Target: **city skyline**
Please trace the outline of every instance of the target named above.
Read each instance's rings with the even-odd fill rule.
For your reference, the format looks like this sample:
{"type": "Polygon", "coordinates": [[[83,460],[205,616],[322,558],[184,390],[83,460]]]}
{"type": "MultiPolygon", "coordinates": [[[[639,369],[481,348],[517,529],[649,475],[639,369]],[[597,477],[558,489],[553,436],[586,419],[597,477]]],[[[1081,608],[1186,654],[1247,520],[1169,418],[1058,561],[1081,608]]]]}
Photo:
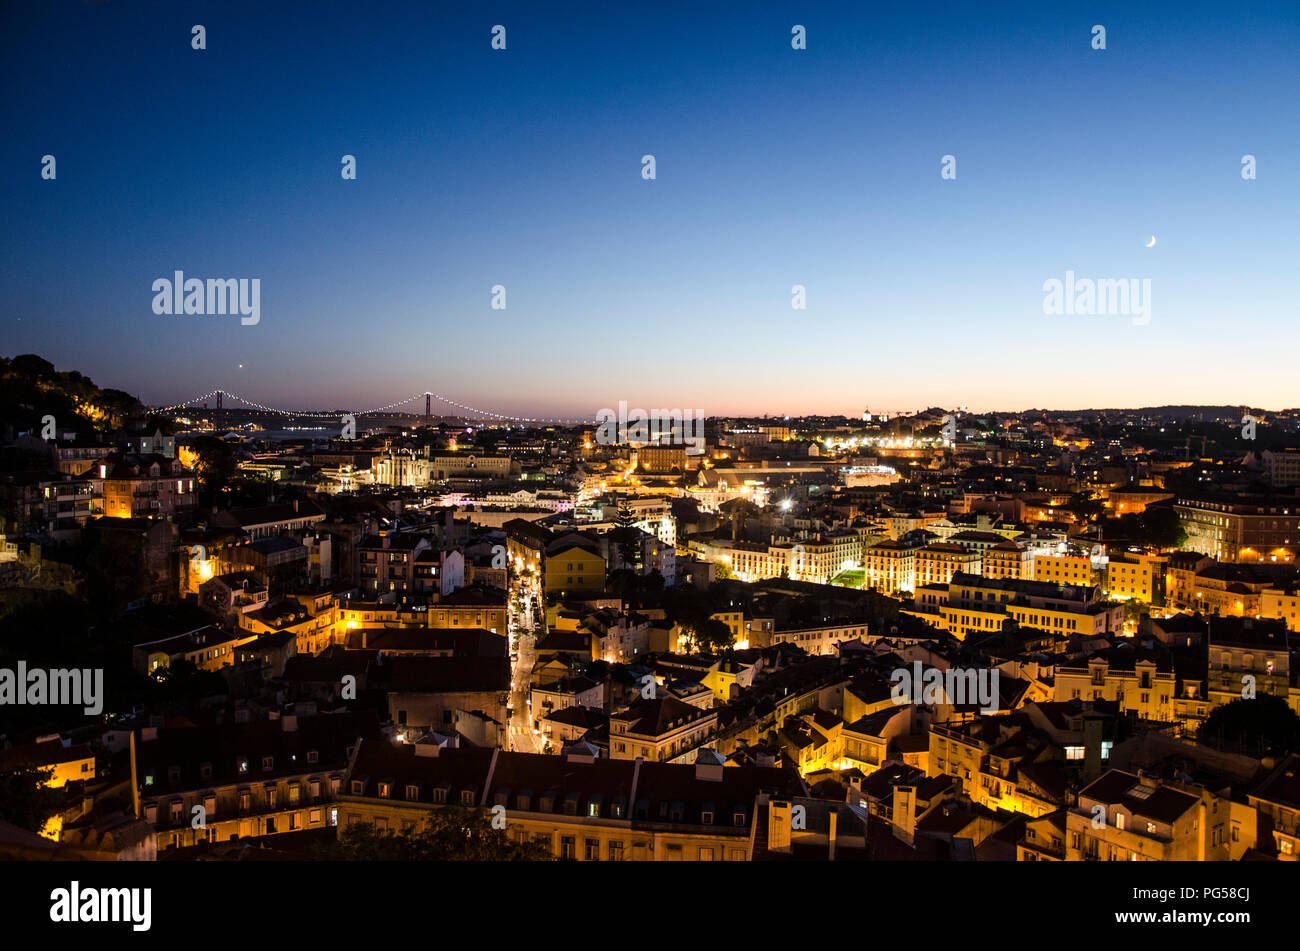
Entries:
{"type": "Polygon", "coordinates": [[[1233,14],[1204,5],[1017,7],[996,17],[938,6],[901,11],[802,11],[769,4],[728,11],[664,11],[651,23],[628,11],[557,17],[511,4],[491,11],[442,11],[411,4],[381,13],[324,3],[308,18],[247,4],[145,13],[112,2],[17,11],[3,40],[7,128],[0,198],[11,211],[0,313],[8,355],[32,352],[162,406],[222,385],[273,406],[308,408],[320,400],[369,408],[426,388],[496,414],[584,418],[623,399],[631,405],[697,407],[709,416],[837,414],[965,404],[973,412],[1167,405],[1291,406],[1284,367],[1299,351],[1293,328],[1294,243],[1281,224],[1300,211],[1300,195],[1285,170],[1300,133],[1280,120],[1300,69],[1293,57],[1300,17],[1282,3],[1233,14]],[[260,279],[262,319],[154,314],[152,283],[177,271],[201,278],[260,279]],[[1071,275],[1102,281],[1150,281],[1149,316],[1046,314],[1045,283],[1071,275]],[[493,25],[507,26],[507,49],[491,49],[493,25]],[[205,25],[206,49],[191,49],[192,24],[205,25]],[[340,177],[343,155],[356,156],[356,180],[340,177]],[[792,25],[806,27],[807,49],[792,49],[792,25]],[[1106,25],[1106,49],[1093,49],[1093,24],[1106,25]],[[656,179],[642,178],[642,156],[655,155],[656,179]],[[53,181],[40,176],[45,154],[58,160],[53,181]],[[806,289],[806,310],[791,308],[794,285],[806,289]],[[1244,155],[1257,159],[1258,178],[1242,177],[1244,155]],[[491,308],[495,286],[506,289],[506,309],[491,308]],[[957,177],[940,177],[951,154],[957,177]]]}

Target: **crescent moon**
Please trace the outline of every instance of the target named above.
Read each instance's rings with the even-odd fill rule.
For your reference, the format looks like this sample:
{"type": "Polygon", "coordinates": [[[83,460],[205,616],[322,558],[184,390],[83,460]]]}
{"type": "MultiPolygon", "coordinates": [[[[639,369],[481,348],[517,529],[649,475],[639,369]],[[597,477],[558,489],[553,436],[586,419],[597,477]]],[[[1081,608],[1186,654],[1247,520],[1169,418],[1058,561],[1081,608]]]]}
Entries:
{"type": "Polygon", "coordinates": [[[1152,235],[1149,242],[1145,246],[1149,248],[1152,247],[1156,244],[1156,236],[1152,235]]]}

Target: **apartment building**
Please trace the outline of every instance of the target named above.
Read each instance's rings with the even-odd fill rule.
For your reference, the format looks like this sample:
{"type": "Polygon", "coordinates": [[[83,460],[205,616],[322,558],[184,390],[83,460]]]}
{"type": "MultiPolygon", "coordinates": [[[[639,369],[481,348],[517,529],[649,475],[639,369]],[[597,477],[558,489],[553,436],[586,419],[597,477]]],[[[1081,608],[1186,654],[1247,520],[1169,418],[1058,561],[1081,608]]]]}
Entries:
{"type": "Polygon", "coordinates": [[[1250,695],[1267,694],[1290,700],[1289,671],[1289,635],[1285,624],[1280,620],[1247,618],[1243,619],[1224,618],[1212,620],[1209,625],[1207,688],[1211,706],[1216,707],[1250,695]]]}
{"type": "Polygon", "coordinates": [[[1207,496],[1200,497],[1178,497],[1175,506],[1181,525],[1188,535],[1184,548],[1227,562],[1288,562],[1294,560],[1296,548],[1300,543],[1300,499],[1295,496],[1207,496]]]}
{"type": "Polygon", "coordinates": [[[416,569],[420,555],[431,548],[430,539],[414,533],[381,531],[377,534],[364,537],[354,548],[358,584],[363,593],[379,595],[394,592],[399,596],[413,595],[416,588],[416,569]]]}
{"type": "Polygon", "coordinates": [[[864,620],[825,625],[789,627],[772,630],[765,640],[760,635],[759,639],[750,638],[751,646],[762,647],[785,643],[794,644],[810,654],[827,655],[838,655],[838,645],[844,641],[867,637],[870,629],[864,620]]]}
{"type": "Polygon", "coordinates": [[[956,573],[948,585],[928,585],[917,589],[914,608],[903,612],[915,615],[961,639],[974,634],[999,632],[1008,617],[1023,627],[1033,627],[1055,635],[1097,634],[1120,630],[1123,622],[1123,606],[1100,600],[1099,588],[1084,586],[1066,586],[1038,581],[984,578],[978,575],[956,573]]]}
{"type": "Polygon", "coordinates": [[[757,809],[772,796],[794,796],[802,790],[793,771],[771,767],[724,767],[707,761],[689,765],[664,764],[636,759],[597,759],[572,753],[561,757],[483,749],[442,749],[429,743],[398,746],[368,741],[361,743],[340,802],[342,827],[361,821],[394,831],[421,829],[434,810],[455,807],[489,810],[499,806],[506,818],[506,834],[517,842],[542,842],[558,859],[576,861],[749,861],[754,854],[757,809]]]}
{"type": "Polygon", "coordinates": [[[562,595],[586,592],[598,592],[604,589],[606,563],[602,555],[599,540],[588,535],[574,532],[555,539],[546,546],[543,568],[544,590],[547,595],[562,595]]]}
{"type": "Polygon", "coordinates": [[[1179,719],[1175,709],[1175,675],[1169,660],[1149,654],[1125,646],[1101,651],[1088,657],[1085,662],[1070,662],[1057,665],[1053,697],[1057,701],[1113,701],[1123,713],[1131,713],[1142,719],[1171,722],[1179,719]]]}
{"type": "Polygon", "coordinates": [[[1203,858],[1203,841],[1198,828],[1202,801],[1197,797],[1170,787],[1154,779],[1119,770],[1110,770],[1079,792],[1077,805],[1067,812],[1066,861],[1194,861],[1203,858]]]}
{"type": "Polygon", "coordinates": [[[950,583],[954,574],[961,573],[979,575],[982,571],[982,558],[979,551],[954,542],[936,542],[916,551],[914,558],[914,586],[950,583]]]}
{"type": "Polygon", "coordinates": [[[693,757],[694,751],[712,737],[717,729],[718,713],[711,709],[705,710],[672,697],[658,697],[636,703],[626,711],[611,716],[609,723],[610,758],[617,760],[642,758],[652,762],[670,762],[684,759],[688,753],[693,757]]]}
{"type": "Polygon", "coordinates": [[[131,768],[138,815],[155,828],[159,850],[337,825],[336,798],[342,788],[350,755],[362,737],[378,735],[374,717],[350,713],[304,717],[280,714],[277,719],[234,723],[211,727],[143,728],[131,744],[131,768]]]}
{"type": "Polygon", "coordinates": [[[254,539],[277,537],[286,534],[295,534],[316,529],[325,519],[325,513],[316,503],[309,500],[295,500],[291,502],[257,507],[222,510],[213,517],[212,524],[218,528],[242,530],[254,539]]]}
{"type": "Polygon", "coordinates": [[[899,538],[879,542],[865,549],[864,560],[865,586],[890,594],[913,591],[915,586],[916,555],[929,541],[932,536],[927,533],[912,533],[899,538]]]}
{"type": "Polygon", "coordinates": [[[103,481],[103,514],[110,518],[171,518],[192,513],[196,500],[196,482],[193,472],[173,460],[155,458],[151,460],[131,459],[111,465],[101,466],[100,471],[103,481]]]}
{"type": "Polygon", "coordinates": [[[1073,548],[1051,554],[1039,554],[1034,559],[1032,580],[1062,585],[1098,586],[1102,583],[1104,566],[1103,555],[1097,552],[1091,552],[1073,548]]]}
{"type": "Polygon", "coordinates": [[[201,670],[214,671],[234,664],[235,649],[255,639],[257,635],[242,629],[231,632],[209,625],[188,632],[134,645],[132,649],[133,668],[142,674],[151,675],[157,670],[182,661],[189,662],[201,670]]]}
{"type": "Polygon", "coordinates": [[[1300,585],[1289,584],[1282,587],[1274,587],[1264,588],[1260,593],[1260,617],[1282,620],[1289,631],[1300,631],[1300,585]]]}
{"type": "Polygon", "coordinates": [[[1012,540],[1005,540],[983,551],[981,570],[977,573],[992,579],[1008,578],[1016,580],[1032,580],[1034,559],[1033,555],[1024,545],[1012,540]]]}
{"type": "Polygon", "coordinates": [[[1262,820],[1261,837],[1269,835],[1274,852],[1280,860],[1293,862],[1300,858],[1300,755],[1288,754],[1248,798],[1249,804],[1255,808],[1262,820]]]}
{"type": "Polygon", "coordinates": [[[1164,606],[1166,595],[1166,569],[1168,558],[1157,553],[1132,550],[1110,553],[1104,572],[1102,586],[1106,595],[1111,598],[1135,601],[1154,606],[1164,606]]]}

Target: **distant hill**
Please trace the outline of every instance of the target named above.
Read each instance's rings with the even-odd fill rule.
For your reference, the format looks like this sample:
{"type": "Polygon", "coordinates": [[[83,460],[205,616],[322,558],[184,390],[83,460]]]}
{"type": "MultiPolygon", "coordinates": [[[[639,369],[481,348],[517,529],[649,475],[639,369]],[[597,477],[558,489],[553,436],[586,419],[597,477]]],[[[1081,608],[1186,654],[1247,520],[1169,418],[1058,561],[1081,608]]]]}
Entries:
{"type": "Polygon", "coordinates": [[[100,389],[93,381],[76,371],[57,371],[51,363],[32,353],[0,359],[0,426],[11,427],[16,431],[39,431],[43,416],[53,416],[59,429],[91,429],[103,432],[122,427],[129,418],[143,415],[145,407],[135,396],[116,389],[100,389]]]}

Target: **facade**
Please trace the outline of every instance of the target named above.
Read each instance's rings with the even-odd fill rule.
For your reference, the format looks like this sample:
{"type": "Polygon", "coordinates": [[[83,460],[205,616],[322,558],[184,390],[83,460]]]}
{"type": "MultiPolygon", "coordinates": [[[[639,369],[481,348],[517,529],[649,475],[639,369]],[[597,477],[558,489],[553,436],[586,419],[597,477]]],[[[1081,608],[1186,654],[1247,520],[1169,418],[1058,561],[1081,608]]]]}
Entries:
{"type": "Polygon", "coordinates": [[[502,809],[506,835],[518,842],[539,842],[561,861],[749,861],[754,855],[757,810],[773,795],[795,795],[799,780],[790,771],[771,767],[727,767],[709,764],[670,765],[635,759],[599,759],[570,753],[562,757],[484,749],[442,749],[429,743],[401,746],[362,742],[340,802],[341,827],[361,821],[394,831],[420,829],[436,809],[502,809]]]}
{"type": "Polygon", "coordinates": [[[984,551],[982,558],[982,574],[989,578],[1008,578],[1016,580],[1032,580],[1034,559],[1032,553],[1024,546],[1012,540],[1006,540],[984,551]]]}
{"type": "Polygon", "coordinates": [[[1214,621],[1209,624],[1208,697],[1213,708],[1250,695],[1269,694],[1286,699],[1290,697],[1289,638],[1286,626],[1281,621],[1249,619],[1214,621]]]}
{"type": "Polygon", "coordinates": [[[956,543],[948,543],[938,542],[919,549],[915,554],[914,585],[947,584],[957,572],[980,575],[982,569],[982,559],[979,552],[956,543]]]}
{"type": "Polygon", "coordinates": [[[974,634],[988,634],[1000,631],[1006,620],[1011,619],[1023,628],[1035,628],[1054,635],[1094,635],[1123,629],[1123,605],[1101,601],[1099,588],[1085,586],[1065,586],[1046,582],[986,578],[976,575],[957,573],[948,585],[930,585],[917,589],[914,610],[907,611],[962,639],[974,634]]]}
{"type": "Polygon", "coordinates": [[[916,553],[927,544],[928,537],[917,534],[897,539],[881,541],[866,548],[864,555],[865,576],[864,587],[874,588],[886,593],[911,592],[915,586],[916,553]]]}
{"type": "Polygon", "coordinates": [[[355,555],[357,562],[356,577],[363,593],[380,594],[395,592],[400,596],[414,594],[416,587],[416,568],[418,557],[432,546],[427,538],[411,533],[396,533],[381,531],[376,535],[368,536],[355,546],[355,555]]]}
{"type": "Polygon", "coordinates": [[[671,697],[660,697],[638,703],[622,713],[612,715],[609,722],[610,738],[610,758],[616,760],[644,759],[654,762],[681,761],[688,752],[692,753],[716,733],[718,717],[716,711],[702,709],[671,697]]]}
{"type": "Polygon", "coordinates": [[[1150,779],[1119,770],[1111,770],[1079,792],[1077,805],[1068,811],[1066,854],[1067,861],[1190,861],[1203,859],[1203,839],[1196,826],[1201,812],[1198,798],[1150,779]]]}
{"type": "Polygon", "coordinates": [[[1175,709],[1175,676],[1167,661],[1159,662],[1155,659],[1134,656],[1134,652],[1112,649],[1089,656],[1084,663],[1061,664],[1057,667],[1054,691],[1055,701],[1081,700],[1086,701],[1102,700],[1116,702],[1121,712],[1132,713],[1141,719],[1172,722],[1178,719],[1175,709]]]}
{"type": "Polygon", "coordinates": [[[599,542],[579,533],[571,533],[555,540],[547,545],[543,573],[545,594],[562,594],[578,592],[594,592],[603,590],[605,583],[605,560],[601,554],[599,542]]]}
{"type": "Polygon", "coordinates": [[[184,468],[178,462],[156,458],[151,461],[124,462],[100,468],[103,478],[103,511],[105,516],[112,518],[168,518],[187,514],[193,510],[196,498],[196,482],[192,471],[184,468]]]}
{"type": "Polygon", "coordinates": [[[1095,554],[1076,550],[1035,556],[1032,580],[1062,585],[1078,585],[1093,586],[1101,584],[1103,575],[1101,562],[1095,554]]]}
{"type": "Polygon", "coordinates": [[[1108,597],[1135,601],[1154,606],[1163,606],[1166,596],[1166,573],[1167,558],[1155,553],[1139,551],[1110,553],[1106,567],[1102,584],[1108,597]]]}
{"type": "Polygon", "coordinates": [[[1187,535],[1185,548],[1226,562],[1293,561],[1296,546],[1300,544],[1300,500],[1294,496],[1252,497],[1179,497],[1175,505],[1181,525],[1187,535]]]}
{"type": "Polygon", "coordinates": [[[238,722],[219,727],[145,728],[133,739],[131,765],[139,816],[155,828],[159,850],[261,835],[273,835],[337,824],[336,803],[350,756],[362,736],[375,736],[374,722],[352,714],[303,717],[284,715],[272,720],[238,722]],[[201,826],[194,821],[199,814],[204,818],[201,826]]]}
{"type": "Polygon", "coordinates": [[[157,670],[181,661],[192,663],[200,670],[215,671],[234,664],[236,648],[255,639],[257,635],[241,629],[229,632],[214,626],[207,626],[185,633],[133,646],[133,666],[140,674],[151,675],[157,670]]]}

